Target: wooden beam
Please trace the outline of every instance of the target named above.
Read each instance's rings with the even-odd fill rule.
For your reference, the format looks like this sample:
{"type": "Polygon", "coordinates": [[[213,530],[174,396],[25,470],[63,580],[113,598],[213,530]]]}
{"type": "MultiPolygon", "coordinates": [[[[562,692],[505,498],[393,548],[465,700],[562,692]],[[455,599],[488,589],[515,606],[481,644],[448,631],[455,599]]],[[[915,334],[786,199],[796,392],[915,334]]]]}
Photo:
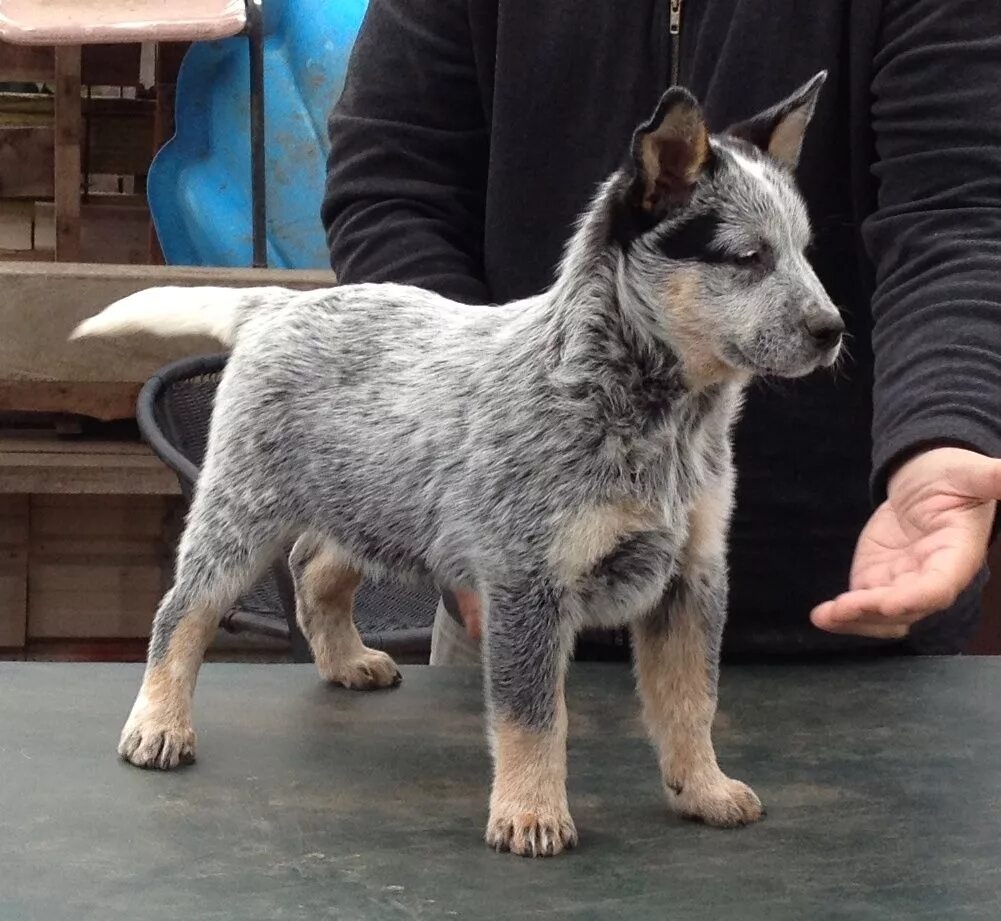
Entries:
{"type": "MultiPolygon", "coordinates": [[[[148,229],[150,222],[149,210],[144,196],[112,195],[92,195],[81,207],[81,261],[120,264],[145,264],[147,260],[148,229]]],[[[35,212],[35,247],[46,248],[54,237],[55,215],[52,203],[37,202],[35,212]]]]}
{"type": "Polygon", "coordinates": [[[80,261],[81,130],[81,46],[59,46],[56,51],[54,176],[56,215],[56,260],[64,262],[80,261]]]}
{"type": "Polygon", "coordinates": [[[28,586],[28,638],[111,637],[147,637],[155,608],[168,583],[172,550],[166,537],[166,526],[176,500],[158,496],[31,496],[28,586]]]}
{"type": "Polygon", "coordinates": [[[160,285],[211,285],[227,287],[278,285],[302,290],[333,287],[336,279],[331,271],[294,271],[271,269],[95,265],[32,264],[24,263],[0,263],[0,332],[0,379],[9,382],[143,382],[166,363],[177,358],[221,351],[219,343],[202,337],[164,339],[142,334],[119,338],[67,341],[68,335],[80,321],[95,314],[114,301],[139,290],[160,285]]]}
{"type": "Polygon", "coordinates": [[[84,46],[82,53],[82,83],[91,86],[136,86],[139,82],[141,43],[117,43],[115,44],[97,44],[84,46]]]}
{"type": "Polygon", "coordinates": [[[49,82],[53,79],[55,71],[53,48],[45,46],[31,46],[0,43],[0,78],[5,82],[19,82],[38,83],[49,82]]]}
{"type": "MultiPolygon", "coordinates": [[[[0,198],[48,198],[54,196],[56,167],[55,160],[56,137],[53,99],[47,96],[24,94],[0,94],[0,198]]],[[[156,103],[152,100],[142,100],[95,97],[81,102],[83,112],[81,130],[82,155],[80,169],[88,175],[100,174],[145,176],[156,150],[155,133],[156,103]]]]}
{"type": "Polygon", "coordinates": [[[27,127],[0,127],[0,196],[7,199],[49,197],[53,195],[55,166],[53,151],[54,138],[52,127],[31,126],[27,127]]]}
{"type": "Polygon", "coordinates": [[[156,496],[179,495],[180,489],[175,475],[142,444],[127,442],[93,442],[19,437],[0,437],[0,494],[23,494],[32,493],[51,494],[156,496]]]}
{"type": "MultiPolygon", "coordinates": [[[[82,49],[82,82],[87,85],[116,86],[134,86],[138,84],[139,70],[140,44],[89,44],[82,49]]],[[[55,55],[53,46],[34,46],[0,43],[0,82],[51,83],[55,77],[55,55]]]]}
{"type": "Polygon", "coordinates": [[[28,515],[28,497],[24,495],[0,495],[0,648],[19,648],[25,645],[27,614],[28,515]]]}
{"type": "Polygon", "coordinates": [[[50,249],[36,249],[27,250],[14,250],[0,249],[0,263],[19,262],[53,262],[55,258],[54,250],[50,249]]]}
{"type": "Polygon", "coordinates": [[[134,419],[136,402],[142,384],[125,382],[34,382],[30,383],[8,382],[0,380],[0,412],[34,412],[38,413],[80,415],[103,421],[134,419]]]}

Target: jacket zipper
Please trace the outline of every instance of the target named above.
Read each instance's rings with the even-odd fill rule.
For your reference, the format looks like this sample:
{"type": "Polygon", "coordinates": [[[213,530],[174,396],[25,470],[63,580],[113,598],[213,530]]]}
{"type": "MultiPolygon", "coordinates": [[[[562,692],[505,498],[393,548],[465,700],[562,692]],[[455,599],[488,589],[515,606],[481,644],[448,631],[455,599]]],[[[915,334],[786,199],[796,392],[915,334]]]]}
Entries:
{"type": "Polygon", "coordinates": [[[682,0],[669,0],[669,25],[671,61],[670,65],[671,75],[671,85],[678,85],[680,78],[680,52],[682,0]]]}

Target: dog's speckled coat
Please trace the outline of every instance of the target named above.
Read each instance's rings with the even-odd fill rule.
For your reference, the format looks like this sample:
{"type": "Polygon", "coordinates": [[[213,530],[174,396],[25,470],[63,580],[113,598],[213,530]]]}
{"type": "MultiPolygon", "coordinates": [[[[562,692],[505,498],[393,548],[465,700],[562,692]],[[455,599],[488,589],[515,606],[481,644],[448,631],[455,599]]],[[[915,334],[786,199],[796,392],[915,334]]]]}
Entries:
{"type": "Polygon", "coordinates": [[[565,791],[566,708],[562,682],[574,635],[584,625],[632,625],[643,710],[660,755],[667,794],[679,812],[727,827],[755,820],[762,810],[752,790],[719,771],[710,738],[726,592],[725,540],[734,483],[728,438],[745,382],[756,372],[796,377],[836,358],[843,326],[804,257],[810,226],[790,174],[823,80],[820,75],[787,100],[727,134],[710,138],[695,100],[681,88],[667,91],[651,121],[638,130],[625,166],[603,185],[572,239],[555,285],[541,296],[502,306],[468,307],[407,286],[361,285],[304,293],[275,289],[157,289],[132,296],[83,325],[79,334],[212,332],[234,349],[218,392],[206,460],[179,553],[176,582],[157,612],[144,685],[122,736],[120,753],[137,765],[169,768],[194,756],[189,705],[199,662],[220,615],[289,538],[301,537],[293,553],[300,619],[324,677],[352,686],[383,687],[399,681],[392,659],[363,647],[351,621],[351,597],[360,575],[431,576],[443,585],[476,589],[486,604],[485,665],[495,772],[487,841],[521,854],[554,854],[577,841],[565,791]]]}

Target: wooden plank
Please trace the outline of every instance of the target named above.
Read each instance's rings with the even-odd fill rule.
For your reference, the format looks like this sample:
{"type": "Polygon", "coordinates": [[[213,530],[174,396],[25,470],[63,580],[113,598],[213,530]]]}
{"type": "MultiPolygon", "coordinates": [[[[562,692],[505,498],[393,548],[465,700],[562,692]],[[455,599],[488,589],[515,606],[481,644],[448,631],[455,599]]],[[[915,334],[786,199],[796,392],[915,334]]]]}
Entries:
{"type": "Polygon", "coordinates": [[[152,100],[92,99],[85,122],[84,173],[145,176],[154,154],[154,130],[155,106],[152,100]]]}
{"type": "Polygon", "coordinates": [[[142,383],[166,363],[180,357],[221,351],[220,343],[200,337],[165,339],[141,335],[103,340],[66,341],[75,325],[117,299],[144,288],[159,285],[217,285],[221,286],[280,285],[301,289],[329,287],[335,283],[333,272],[179,267],[0,263],[0,323],[0,379],[10,383],[37,381],[60,382],[119,382],[142,383]]]}
{"type": "Polygon", "coordinates": [[[19,648],[25,644],[27,615],[27,573],[29,521],[27,496],[21,495],[0,496],[0,648],[19,648]]]}
{"type": "Polygon", "coordinates": [[[24,435],[8,434],[0,435],[0,453],[25,453],[32,454],[41,452],[53,454],[77,455],[83,452],[92,457],[149,457],[149,449],[143,444],[137,441],[121,440],[69,440],[55,439],[42,435],[29,433],[24,435]]]}
{"type": "Polygon", "coordinates": [[[35,198],[52,196],[54,189],[54,132],[50,126],[7,127],[0,127],[0,198],[35,198]]]}
{"type": "Polygon", "coordinates": [[[191,42],[162,42],[157,44],[156,83],[161,84],[175,84],[183,58],[191,46],[191,42]]]}
{"type": "Polygon", "coordinates": [[[40,83],[52,81],[55,72],[54,53],[52,47],[18,45],[0,42],[0,78],[5,82],[23,82],[40,83]]]}
{"type": "Polygon", "coordinates": [[[61,442],[0,437],[0,494],[27,493],[145,496],[172,496],[181,493],[176,476],[143,445],[124,443],[61,442]]]}
{"type": "Polygon", "coordinates": [[[84,46],[82,56],[82,83],[86,85],[121,86],[137,86],[139,81],[141,45],[137,43],[119,43],[117,44],[97,44],[84,46]]]}
{"type": "MultiPolygon", "coordinates": [[[[125,86],[138,84],[140,44],[101,44],[84,46],[82,54],[82,83],[89,85],[125,86]]],[[[20,82],[51,83],[55,77],[55,58],[53,46],[31,46],[0,43],[0,82],[20,82]]]]}
{"type": "MultiPolygon", "coordinates": [[[[86,262],[96,262],[116,264],[147,264],[148,233],[151,220],[145,196],[123,195],[96,195],[81,204],[81,259],[86,262]]],[[[36,205],[35,246],[47,247],[55,232],[55,211],[52,203],[39,201],[36,205]]]]}
{"type": "Polygon", "coordinates": [[[37,126],[52,127],[55,107],[54,98],[51,94],[20,92],[0,92],[0,125],[14,127],[37,126]]]}
{"type": "MultiPolygon", "coordinates": [[[[84,103],[81,168],[84,174],[146,176],[154,154],[154,129],[155,109],[148,100],[93,99],[84,103]]],[[[55,137],[51,100],[45,97],[28,97],[31,106],[10,105],[0,110],[0,196],[7,198],[35,198],[52,197],[54,193],[54,161],[55,137]]]]}
{"type": "Polygon", "coordinates": [[[34,207],[32,202],[20,201],[0,200],[0,250],[31,250],[33,239],[34,207]]]}
{"type": "Polygon", "coordinates": [[[0,379],[0,412],[18,412],[61,413],[85,416],[104,421],[110,421],[134,418],[136,403],[142,384],[126,382],[7,382],[0,379]]]}
{"type": "MultiPolygon", "coordinates": [[[[0,96],[0,125],[51,125],[55,110],[55,101],[52,95],[36,93],[2,92],[0,96]]],[[[114,95],[81,96],[81,111],[85,117],[98,119],[120,117],[153,119],[156,109],[156,100],[149,98],[126,97],[114,95]]]]}
{"type": "Polygon", "coordinates": [[[147,636],[157,603],[167,587],[172,549],[163,536],[172,501],[162,497],[143,500],[140,515],[132,515],[137,503],[133,497],[52,496],[32,498],[29,549],[31,563],[28,576],[28,640],[91,637],[137,638],[147,636]]]}
{"type": "MultiPolygon", "coordinates": [[[[157,537],[163,533],[167,511],[164,498],[159,496],[134,496],[125,501],[84,496],[43,494],[32,497],[32,525],[38,539],[44,541],[49,535],[55,535],[63,542],[81,541],[89,537],[101,537],[102,541],[120,539],[127,542],[140,538],[157,537]]],[[[81,543],[78,554],[88,553],[85,543],[81,543]]]]}
{"type": "Polygon", "coordinates": [[[33,262],[53,262],[55,258],[54,250],[50,249],[12,250],[0,249],[0,262],[20,262],[24,261],[33,262]]]}
{"type": "Polygon", "coordinates": [[[63,262],[80,261],[81,129],[81,50],[79,46],[61,46],[56,49],[54,178],[55,186],[54,194],[56,210],[56,259],[63,262]]]}

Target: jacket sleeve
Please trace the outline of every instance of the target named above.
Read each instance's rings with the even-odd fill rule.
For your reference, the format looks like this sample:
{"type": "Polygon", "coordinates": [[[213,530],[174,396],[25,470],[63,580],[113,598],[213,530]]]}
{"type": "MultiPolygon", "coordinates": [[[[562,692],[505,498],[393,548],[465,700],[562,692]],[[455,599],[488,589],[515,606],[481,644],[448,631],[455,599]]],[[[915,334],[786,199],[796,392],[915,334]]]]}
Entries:
{"type": "Polygon", "coordinates": [[[874,364],[873,419],[873,492],[878,501],[884,499],[887,480],[896,465],[923,448],[945,444],[966,447],[991,456],[1001,456],[1001,4],[994,0],[886,0],[872,80],[872,120],[877,156],[872,170],[878,183],[877,208],[862,226],[864,243],[875,267],[876,285],[872,304],[874,364]]]}
{"type": "Polygon", "coordinates": [[[325,194],[321,213],[333,267],[340,282],[391,281],[417,285],[467,303],[487,302],[490,298],[482,270],[483,217],[487,152],[487,130],[477,78],[466,0],[371,0],[349,62],[345,88],[329,119],[330,150],[325,194]]]}

